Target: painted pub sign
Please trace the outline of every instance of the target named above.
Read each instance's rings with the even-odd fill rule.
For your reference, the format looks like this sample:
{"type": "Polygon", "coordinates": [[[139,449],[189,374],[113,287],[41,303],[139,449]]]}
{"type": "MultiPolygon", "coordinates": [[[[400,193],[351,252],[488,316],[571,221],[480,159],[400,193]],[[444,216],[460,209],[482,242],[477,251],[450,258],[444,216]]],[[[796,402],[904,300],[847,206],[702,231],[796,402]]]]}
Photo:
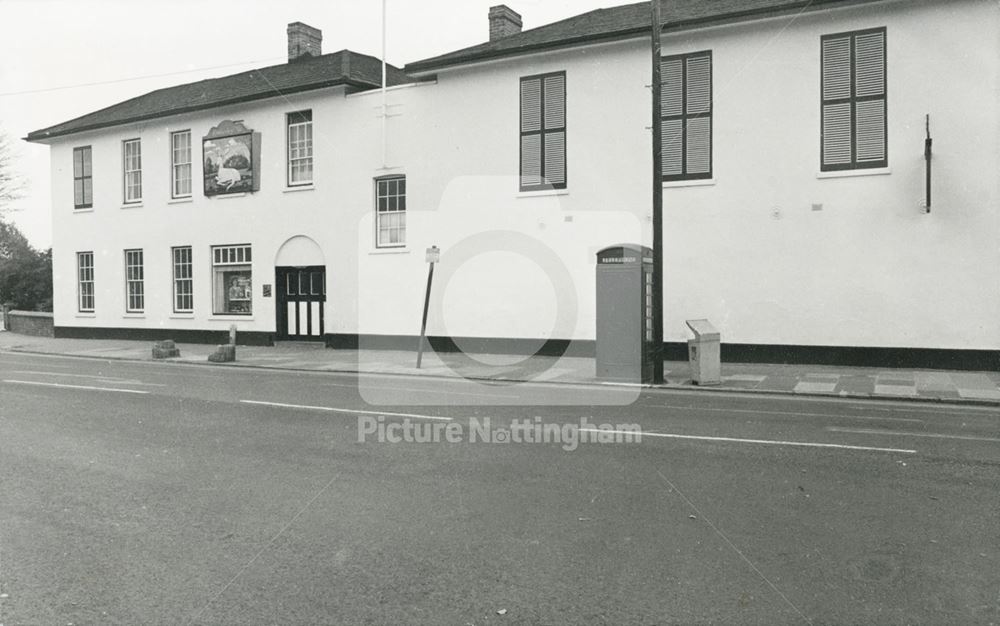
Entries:
{"type": "Polygon", "coordinates": [[[210,130],[209,134],[203,138],[204,184],[204,192],[206,196],[212,196],[251,192],[259,189],[259,134],[245,127],[242,122],[226,120],[210,130]]]}

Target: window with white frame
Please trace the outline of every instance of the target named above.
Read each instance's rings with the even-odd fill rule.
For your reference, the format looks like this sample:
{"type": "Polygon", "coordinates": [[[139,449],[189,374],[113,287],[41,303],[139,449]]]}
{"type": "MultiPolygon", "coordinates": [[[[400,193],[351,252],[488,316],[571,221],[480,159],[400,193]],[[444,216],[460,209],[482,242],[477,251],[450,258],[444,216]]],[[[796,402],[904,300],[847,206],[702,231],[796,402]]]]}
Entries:
{"type": "Polygon", "coordinates": [[[78,277],[78,310],[81,312],[94,312],[95,308],[94,267],[94,255],[92,251],[77,253],[78,277]]]}
{"type": "Polygon", "coordinates": [[[252,315],[252,264],[251,245],[237,245],[217,246],[212,248],[213,270],[213,314],[218,315],[252,315]]]}
{"type": "Polygon", "coordinates": [[[399,247],[406,246],[406,176],[394,176],[376,179],[376,247],[380,248],[399,247]]]}
{"type": "Polygon", "coordinates": [[[124,200],[125,204],[142,202],[142,176],[141,143],[139,139],[132,139],[123,141],[124,186],[124,200]]]}
{"type": "Polygon", "coordinates": [[[172,247],[173,287],[174,313],[188,313],[193,312],[193,283],[192,250],[191,246],[172,247]]]}
{"type": "Polygon", "coordinates": [[[125,251],[126,289],[126,313],[142,313],[144,309],[144,286],[143,249],[130,249],[125,251]]]}
{"type": "Polygon", "coordinates": [[[192,193],[192,163],[191,134],[189,130],[171,133],[172,194],[172,198],[181,198],[190,197],[192,193]]]}
{"type": "Polygon", "coordinates": [[[288,163],[287,184],[291,186],[308,185],[313,183],[313,149],[312,112],[308,110],[287,114],[287,155],[288,163]]]}
{"type": "Polygon", "coordinates": [[[91,146],[73,148],[74,183],[74,209],[92,208],[93,204],[92,159],[92,150],[91,146]]]}

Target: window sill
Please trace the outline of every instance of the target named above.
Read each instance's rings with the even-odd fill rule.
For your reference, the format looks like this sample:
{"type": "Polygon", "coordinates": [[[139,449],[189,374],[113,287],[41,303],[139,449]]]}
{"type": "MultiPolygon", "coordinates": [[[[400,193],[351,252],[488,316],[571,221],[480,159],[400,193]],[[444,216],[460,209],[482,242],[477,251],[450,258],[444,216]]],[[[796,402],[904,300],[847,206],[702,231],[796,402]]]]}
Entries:
{"type": "Polygon", "coordinates": [[[551,190],[531,191],[523,191],[516,194],[516,198],[529,198],[540,197],[561,196],[565,196],[570,194],[569,189],[549,189],[551,190]]]}
{"type": "Polygon", "coordinates": [[[175,313],[171,315],[170,314],[169,319],[182,320],[194,320],[196,316],[192,313],[175,313]]]}
{"type": "Polygon", "coordinates": [[[289,186],[285,187],[282,191],[284,193],[291,193],[307,191],[312,191],[316,188],[312,183],[295,186],[289,186]]]}
{"type": "Polygon", "coordinates": [[[127,313],[123,315],[123,319],[145,319],[146,317],[144,313],[127,313]]]}
{"type": "Polygon", "coordinates": [[[96,319],[97,315],[93,312],[80,312],[75,314],[75,318],[82,319],[96,319]]]}
{"type": "Polygon", "coordinates": [[[243,316],[245,315],[235,315],[215,314],[207,320],[213,322],[221,322],[254,321],[254,317],[251,315],[243,316]]]}
{"type": "Polygon", "coordinates": [[[143,204],[140,202],[138,203],[133,203],[123,204],[120,208],[123,210],[143,208],[143,204]]]}
{"type": "Polygon", "coordinates": [[[91,207],[92,208],[75,208],[73,212],[75,214],[77,214],[94,213],[95,209],[91,207]]]}
{"type": "Polygon", "coordinates": [[[189,203],[193,203],[193,198],[194,197],[190,196],[185,197],[173,198],[167,201],[167,205],[171,205],[189,203]]]}
{"type": "Polygon", "coordinates": [[[819,172],[815,175],[817,179],[830,179],[869,176],[890,175],[892,172],[891,168],[873,168],[869,169],[845,170],[825,172],[819,172]]]}
{"type": "Polygon", "coordinates": [[[686,180],[666,181],[661,184],[664,189],[673,188],[693,187],[706,186],[714,186],[717,181],[713,178],[711,179],[698,179],[686,180]]]}
{"type": "Polygon", "coordinates": [[[206,196],[211,199],[224,200],[246,197],[247,193],[245,192],[239,192],[241,193],[225,194],[219,194],[210,196],[206,196]]]}
{"type": "Polygon", "coordinates": [[[377,248],[368,252],[369,255],[379,256],[380,255],[407,255],[411,253],[411,250],[405,247],[399,247],[395,248],[377,248]]]}

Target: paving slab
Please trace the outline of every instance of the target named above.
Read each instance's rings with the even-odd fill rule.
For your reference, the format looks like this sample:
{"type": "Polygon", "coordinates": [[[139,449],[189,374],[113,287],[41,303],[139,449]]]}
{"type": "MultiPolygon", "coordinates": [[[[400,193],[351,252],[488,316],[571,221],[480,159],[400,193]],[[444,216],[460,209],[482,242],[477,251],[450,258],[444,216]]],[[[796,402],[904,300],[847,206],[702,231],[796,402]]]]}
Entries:
{"type": "Polygon", "coordinates": [[[812,393],[824,394],[833,393],[837,386],[838,382],[815,382],[807,380],[799,382],[794,388],[795,393],[805,393],[814,394],[812,393]]]}

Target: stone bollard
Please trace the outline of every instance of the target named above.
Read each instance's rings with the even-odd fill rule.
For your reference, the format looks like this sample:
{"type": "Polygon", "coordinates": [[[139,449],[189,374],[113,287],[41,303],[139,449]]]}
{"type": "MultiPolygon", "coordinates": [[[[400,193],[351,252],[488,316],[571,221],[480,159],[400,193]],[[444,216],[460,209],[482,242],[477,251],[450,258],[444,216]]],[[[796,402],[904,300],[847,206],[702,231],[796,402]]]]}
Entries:
{"type": "Polygon", "coordinates": [[[235,345],[228,344],[218,346],[216,351],[208,356],[209,362],[218,363],[222,363],[235,362],[236,356],[235,345]]]}
{"type": "Polygon", "coordinates": [[[152,359],[163,359],[180,357],[180,352],[173,340],[167,340],[155,342],[152,351],[152,359]]]}

